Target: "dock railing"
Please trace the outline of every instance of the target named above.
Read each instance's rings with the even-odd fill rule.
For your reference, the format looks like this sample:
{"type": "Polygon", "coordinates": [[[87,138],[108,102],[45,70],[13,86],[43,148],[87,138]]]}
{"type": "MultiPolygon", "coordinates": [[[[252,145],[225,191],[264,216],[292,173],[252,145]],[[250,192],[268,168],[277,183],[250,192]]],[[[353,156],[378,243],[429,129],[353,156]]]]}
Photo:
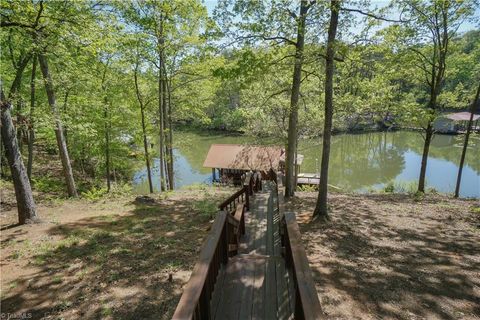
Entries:
{"type": "Polygon", "coordinates": [[[236,192],[226,200],[218,207],[222,210],[216,215],[211,231],[203,245],[200,252],[200,256],[194,268],[178,304],[172,319],[212,319],[210,302],[218,275],[222,267],[227,264],[229,257],[238,253],[239,237],[245,233],[245,213],[248,207],[249,194],[261,189],[261,176],[258,174],[254,174],[239,191],[236,192]]]}

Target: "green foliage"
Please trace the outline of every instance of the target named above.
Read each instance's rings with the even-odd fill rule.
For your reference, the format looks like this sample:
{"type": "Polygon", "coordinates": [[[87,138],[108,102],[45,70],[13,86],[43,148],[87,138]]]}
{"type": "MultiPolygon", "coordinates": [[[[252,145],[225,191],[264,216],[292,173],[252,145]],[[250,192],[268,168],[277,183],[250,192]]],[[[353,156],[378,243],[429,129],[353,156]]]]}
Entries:
{"type": "Polygon", "coordinates": [[[40,192],[49,193],[62,193],[65,187],[64,182],[60,180],[57,178],[46,176],[40,176],[36,177],[32,177],[32,185],[34,189],[40,192]]]}
{"type": "Polygon", "coordinates": [[[396,181],[394,184],[394,189],[396,193],[403,193],[414,194],[417,190],[417,181],[396,181]]]}
{"type": "Polygon", "coordinates": [[[425,198],[425,194],[423,192],[417,191],[413,194],[413,199],[415,202],[419,202],[423,200],[425,198]]]}
{"type": "Polygon", "coordinates": [[[82,197],[83,197],[88,200],[92,201],[96,201],[102,198],[107,192],[107,188],[103,187],[94,187],[89,190],[85,192],[82,193],[82,197]]]}
{"type": "Polygon", "coordinates": [[[297,191],[304,192],[315,192],[317,191],[317,187],[313,185],[301,185],[297,187],[297,191]]]}
{"type": "Polygon", "coordinates": [[[212,219],[215,215],[218,210],[218,204],[215,198],[211,197],[209,198],[205,198],[201,200],[197,200],[193,202],[192,207],[193,210],[198,211],[200,215],[205,217],[207,219],[212,219]]]}
{"type": "Polygon", "coordinates": [[[395,191],[395,187],[393,182],[389,182],[384,188],[384,192],[387,193],[393,193],[395,191]]]}
{"type": "MultiPolygon", "coordinates": [[[[133,82],[134,68],[138,63],[138,83],[144,103],[147,144],[155,143],[158,138],[158,63],[161,53],[164,61],[173,123],[203,128],[245,132],[261,137],[270,136],[281,142],[286,137],[294,59],[297,22],[294,13],[298,11],[299,1],[274,0],[269,4],[259,1],[220,0],[211,16],[201,0],[143,1],[114,1],[110,3],[83,1],[43,1],[42,14],[38,15],[42,4],[37,1],[6,0],[1,2],[2,20],[20,24],[2,29],[0,44],[4,49],[0,62],[2,84],[6,88],[11,86],[16,64],[20,58],[45,48],[55,86],[56,106],[64,125],[68,148],[75,175],[103,185],[106,171],[106,133],[110,137],[109,148],[110,166],[119,182],[127,181],[143,152],[140,108],[133,82]],[[33,37],[32,27],[37,18],[40,32],[33,37]]],[[[353,13],[342,12],[340,17],[339,36],[336,46],[338,57],[335,68],[334,108],[333,131],[371,130],[405,126],[422,127],[446,109],[464,109],[471,99],[480,69],[480,30],[474,30],[458,35],[456,27],[464,20],[474,19],[475,1],[438,2],[440,1],[396,1],[378,12],[385,15],[392,6],[405,13],[407,23],[382,25],[379,21],[368,19],[360,23],[353,13]],[[448,6],[450,42],[444,85],[438,99],[438,110],[434,112],[426,108],[429,92],[425,76],[429,70],[422,67],[436,49],[429,39],[429,18],[440,4],[448,6]],[[349,31],[362,26],[366,26],[357,36],[349,31]],[[426,14],[419,14],[414,6],[426,14]]],[[[318,136],[323,128],[324,63],[327,2],[315,1],[309,11],[299,107],[298,132],[300,138],[318,136]]],[[[33,65],[30,60],[15,102],[22,98],[24,107],[14,105],[14,115],[27,120],[18,124],[24,130],[33,122],[37,141],[50,154],[56,154],[55,120],[48,104],[39,67],[35,76],[35,109],[31,116],[28,108],[30,95],[29,82],[33,65]]],[[[34,171],[34,190],[45,192],[63,192],[63,185],[49,177],[37,176],[34,171]]],[[[102,186],[90,190],[88,184],[84,193],[87,198],[98,199],[103,196],[102,186]]],[[[347,5],[363,7],[364,3],[351,2],[347,5]]],[[[149,150],[152,157],[157,151],[155,146],[149,150]]]]}

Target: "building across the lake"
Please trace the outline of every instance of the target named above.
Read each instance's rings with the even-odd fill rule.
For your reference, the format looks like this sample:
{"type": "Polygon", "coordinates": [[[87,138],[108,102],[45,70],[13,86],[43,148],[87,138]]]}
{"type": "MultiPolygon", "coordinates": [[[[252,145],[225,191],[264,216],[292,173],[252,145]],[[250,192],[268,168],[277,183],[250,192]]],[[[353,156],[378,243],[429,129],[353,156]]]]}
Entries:
{"type": "MultiPolygon", "coordinates": [[[[242,175],[250,171],[259,171],[266,176],[271,169],[275,171],[283,171],[285,164],[285,149],[280,146],[264,146],[252,145],[230,144],[212,144],[205,160],[203,166],[212,169],[213,180],[223,182],[232,182],[235,184],[240,184],[242,175]]],[[[301,165],[303,161],[303,155],[297,154],[296,175],[298,174],[301,165]]]]}
{"type": "MultiPolygon", "coordinates": [[[[440,116],[435,120],[433,125],[435,130],[440,133],[444,133],[453,134],[460,133],[466,130],[471,114],[470,112],[456,112],[458,113],[453,113],[440,116]]],[[[473,126],[473,130],[479,130],[478,123],[479,118],[480,120],[480,115],[474,113],[473,118],[475,122],[473,126]]]]}

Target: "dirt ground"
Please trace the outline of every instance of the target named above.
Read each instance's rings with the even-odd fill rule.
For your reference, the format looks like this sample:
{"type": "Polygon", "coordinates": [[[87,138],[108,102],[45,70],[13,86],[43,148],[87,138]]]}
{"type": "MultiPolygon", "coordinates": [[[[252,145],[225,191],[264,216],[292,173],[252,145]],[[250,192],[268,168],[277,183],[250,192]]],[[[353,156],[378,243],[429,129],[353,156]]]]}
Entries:
{"type": "Polygon", "coordinates": [[[77,319],[170,319],[197,257],[204,238],[210,227],[210,213],[231,191],[227,189],[206,188],[196,190],[176,192],[167,196],[155,197],[155,203],[134,203],[135,196],[89,202],[85,200],[63,200],[37,206],[42,220],[39,224],[16,226],[16,208],[8,201],[11,197],[7,194],[2,196],[2,210],[0,215],[1,231],[1,319],[77,319]]]}
{"type": "MultiPolygon", "coordinates": [[[[43,223],[15,227],[17,217],[12,194],[2,194],[2,210],[0,215],[1,237],[1,305],[2,319],[28,318],[33,319],[170,319],[198,255],[200,246],[210,227],[210,212],[233,190],[224,188],[203,188],[155,197],[155,203],[137,203],[133,195],[94,202],[83,200],[54,200],[41,202],[38,210],[43,223]]],[[[296,211],[320,300],[328,319],[480,319],[480,213],[478,201],[456,200],[438,195],[430,195],[419,201],[408,195],[373,195],[331,194],[331,222],[310,221],[317,193],[299,192],[289,206],[296,211]]]]}
{"type": "Polygon", "coordinates": [[[331,222],[309,221],[316,199],[316,193],[298,193],[292,205],[297,210],[303,238],[321,303],[328,319],[480,319],[480,213],[478,200],[456,200],[438,195],[429,195],[421,201],[415,201],[411,195],[357,195],[331,194],[331,222]]]}

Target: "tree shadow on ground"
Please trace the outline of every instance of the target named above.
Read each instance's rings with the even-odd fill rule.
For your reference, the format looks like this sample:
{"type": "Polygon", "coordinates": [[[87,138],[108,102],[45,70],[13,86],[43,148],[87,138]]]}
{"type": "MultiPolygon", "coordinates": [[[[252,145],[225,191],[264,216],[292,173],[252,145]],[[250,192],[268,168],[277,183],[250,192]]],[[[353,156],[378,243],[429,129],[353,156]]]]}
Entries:
{"type": "MultiPolygon", "coordinates": [[[[480,232],[469,217],[468,206],[460,202],[442,206],[439,199],[416,202],[407,196],[393,196],[388,202],[382,196],[355,196],[333,195],[330,202],[333,210],[331,221],[326,223],[316,222],[302,224],[302,231],[318,292],[324,309],[329,317],[340,319],[471,319],[480,317],[480,232]]],[[[316,197],[306,197],[296,204],[304,214],[312,214],[316,197]]]]}
{"type": "Polygon", "coordinates": [[[25,313],[32,319],[46,319],[62,317],[72,319],[170,319],[196,259],[203,240],[209,229],[209,217],[195,209],[195,203],[201,200],[192,198],[151,204],[137,204],[134,209],[125,213],[84,218],[71,223],[55,226],[49,229],[48,237],[62,240],[46,242],[38,246],[31,262],[40,268],[34,275],[17,279],[15,289],[2,297],[2,313],[18,314],[25,313]]]}

